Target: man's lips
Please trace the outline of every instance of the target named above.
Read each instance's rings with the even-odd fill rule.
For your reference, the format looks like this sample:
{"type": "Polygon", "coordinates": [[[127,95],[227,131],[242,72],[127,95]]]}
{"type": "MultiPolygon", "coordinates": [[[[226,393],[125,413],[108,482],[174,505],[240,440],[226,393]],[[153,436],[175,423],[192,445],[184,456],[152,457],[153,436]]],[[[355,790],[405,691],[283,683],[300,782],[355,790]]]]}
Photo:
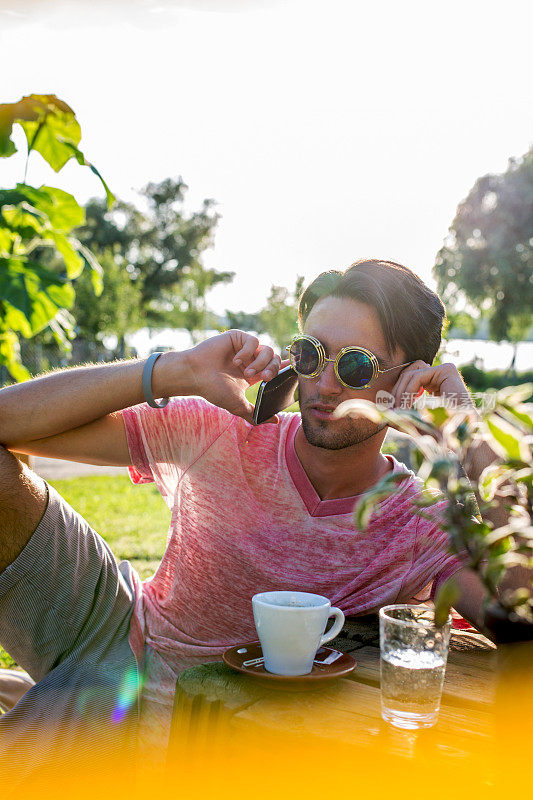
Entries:
{"type": "Polygon", "coordinates": [[[322,419],[332,419],[332,412],[335,410],[336,406],[331,404],[313,403],[308,406],[309,410],[315,418],[322,419]]]}
{"type": "Polygon", "coordinates": [[[330,412],[334,411],[337,405],[331,404],[317,403],[313,403],[309,406],[313,409],[320,410],[318,411],[330,412]]]}

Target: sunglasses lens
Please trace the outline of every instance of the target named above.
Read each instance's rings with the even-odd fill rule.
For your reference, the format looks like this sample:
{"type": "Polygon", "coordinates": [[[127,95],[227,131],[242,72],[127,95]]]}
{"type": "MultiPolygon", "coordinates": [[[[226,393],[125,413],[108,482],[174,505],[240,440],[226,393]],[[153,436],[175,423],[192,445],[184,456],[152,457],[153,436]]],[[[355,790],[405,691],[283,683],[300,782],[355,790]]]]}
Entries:
{"type": "Polygon", "coordinates": [[[296,372],[304,376],[313,374],[318,368],[320,360],[319,352],[316,347],[311,341],[304,339],[298,339],[291,345],[290,354],[290,361],[292,366],[296,372]]]}
{"type": "Polygon", "coordinates": [[[343,382],[352,388],[358,389],[363,388],[369,384],[372,379],[374,371],[372,362],[368,355],[362,352],[356,351],[349,351],[341,356],[338,365],[338,372],[340,377],[343,382]]]}

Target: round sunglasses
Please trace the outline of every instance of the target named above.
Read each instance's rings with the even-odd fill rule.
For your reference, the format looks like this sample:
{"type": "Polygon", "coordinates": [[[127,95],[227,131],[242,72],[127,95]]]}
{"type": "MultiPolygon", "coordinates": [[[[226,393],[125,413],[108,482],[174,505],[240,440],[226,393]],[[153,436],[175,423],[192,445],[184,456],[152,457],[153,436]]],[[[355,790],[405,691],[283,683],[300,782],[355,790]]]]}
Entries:
{"type": "Polygon", "coordinates": [[[334,363],[334,369],[337,379],[346,387],[352,389],[361,389],[369,387],[379,375],[406,366],[414,362],[397,365],[388,369],[380,370],[376,356],[365,348],[354,346],[342,348],[338,353],[335,359],[328,358],[324,347],[320,341],[311,335],[299,335],[294,338],[288,348],[291,365],[298,375],[308,378],[320,377],[328,362],[334,363]]]}

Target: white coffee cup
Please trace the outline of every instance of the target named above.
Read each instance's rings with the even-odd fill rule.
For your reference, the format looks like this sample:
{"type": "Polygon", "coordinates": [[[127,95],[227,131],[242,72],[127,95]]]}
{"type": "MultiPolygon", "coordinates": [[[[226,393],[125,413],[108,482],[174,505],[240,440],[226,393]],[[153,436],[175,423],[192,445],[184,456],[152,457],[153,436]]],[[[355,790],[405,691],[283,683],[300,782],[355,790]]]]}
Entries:
{"type": "Polygon", "coordinates": [[[344,613],[338,608],[332,607],[328,598],[316,594],[294,591],[271,591],[257,594],[252,599],[254,618],[261,645],[264,658],[265,669],[271,673],[290,676],[303,675],[311,672],[316,653],[320,646],[336,637],[340,632],[344,624],[344,613]],[[336,617],[335,623],[326,635],[324,633],[328,618],[332,616],[336,617]]]}

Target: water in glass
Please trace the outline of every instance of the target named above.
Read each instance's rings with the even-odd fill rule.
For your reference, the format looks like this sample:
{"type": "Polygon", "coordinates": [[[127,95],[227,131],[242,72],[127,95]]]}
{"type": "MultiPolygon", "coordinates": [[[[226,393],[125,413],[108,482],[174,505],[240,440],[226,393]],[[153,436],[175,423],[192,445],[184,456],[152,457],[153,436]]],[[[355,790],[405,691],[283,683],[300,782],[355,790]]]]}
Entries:
{"type": "Polygon", "coordinates": [[[420,607],[405,605],[383,607],[380,611],[381,678],[381,702],[383,719],[397,727],[411,729],[430,727],[437,721],[446,666],[451,620],[439,629],[420,607]]]}

